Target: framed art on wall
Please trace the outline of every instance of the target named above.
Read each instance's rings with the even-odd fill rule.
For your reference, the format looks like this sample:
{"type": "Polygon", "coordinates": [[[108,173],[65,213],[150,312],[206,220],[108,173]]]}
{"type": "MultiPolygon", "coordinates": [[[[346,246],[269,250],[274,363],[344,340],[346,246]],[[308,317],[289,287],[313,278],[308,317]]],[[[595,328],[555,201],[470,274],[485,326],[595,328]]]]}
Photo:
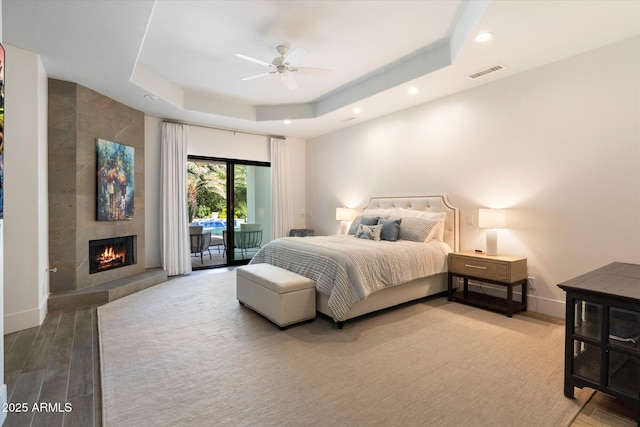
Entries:
{"type": "Polygon", "coordinates": [[[97,163],[96,221],[108,221],[131,220],[134,216],[134,147],[98,138],[96,143],[97,163]]]}

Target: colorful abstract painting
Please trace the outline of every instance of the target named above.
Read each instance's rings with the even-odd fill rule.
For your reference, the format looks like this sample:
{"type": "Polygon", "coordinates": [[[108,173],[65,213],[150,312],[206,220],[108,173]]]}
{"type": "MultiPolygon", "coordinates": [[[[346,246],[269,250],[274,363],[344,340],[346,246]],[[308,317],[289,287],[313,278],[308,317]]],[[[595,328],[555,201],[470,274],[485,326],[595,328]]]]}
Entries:
{"type": "Polygon", "coordinates": [[[96,148],[97,152],[97,221],[117,221],[134,219],[134,148],[118,143],[97,138],[96,148]]]}

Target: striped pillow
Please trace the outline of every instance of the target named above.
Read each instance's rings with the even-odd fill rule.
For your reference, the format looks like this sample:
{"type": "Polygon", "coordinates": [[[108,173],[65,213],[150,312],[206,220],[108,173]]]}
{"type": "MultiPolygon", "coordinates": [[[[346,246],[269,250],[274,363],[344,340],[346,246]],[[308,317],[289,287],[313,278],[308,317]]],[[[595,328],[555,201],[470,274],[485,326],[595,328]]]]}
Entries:
{"type": "Polygon", "coordinates": [[[433,239],[440,228],[441,221],[436,219],[430,219],[418,217],[403,217],[400,225],[400,229],[398,238],[402,240],[406,240],[418,242],[425,242],[433,239]]]}

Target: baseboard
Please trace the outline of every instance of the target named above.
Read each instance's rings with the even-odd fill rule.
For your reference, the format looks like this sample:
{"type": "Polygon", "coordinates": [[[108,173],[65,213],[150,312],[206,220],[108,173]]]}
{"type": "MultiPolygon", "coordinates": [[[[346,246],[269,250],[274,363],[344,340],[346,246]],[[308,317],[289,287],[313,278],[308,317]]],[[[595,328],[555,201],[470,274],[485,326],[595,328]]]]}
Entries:
{"type": "Polygon", "coordinates": [[[40,326],[46,317],[47,311],[47,301],[45,300],[41,306],[33,309],[15,313],[5,313],[4,318],[4,329],[3,333],[7,334],[29,328],[40,326]]]}
{"type": "MultiPolygon", "coordinates": [[[[541,297],[536,295],[534,291],[528,290],[527,295],[527,310],[554,317],[564,319],[565,315],[565,301],[559,301],[541,297]]],[[[482,284],[471,282],[469,284],[469,289],[478,292],[502,298],[506,298],[506,288],[499,286],[494,286],[490,284],[482,284]]],[[[518,288],[513,287],[519,291],[514,290],[514,300],[521,300],[521,293],[518,288]]]]}
{"type": "MultiPolygon", "coordinates": [[[[537,301],[537,305],[532,305],[532,310],[540,313],[562,319],[564,319],[566,315],[566,306],[565,301],[561,301],[544,298],[533,296],[537,301]]],[[[526,295],[529,299],[530,294],[526,295]]]]}
{"type": "MultiPolygon", "coordinates": [[[[1,408],[5,408],[8,401],[7,391],[7,387],[5,383],[0,386],[0,406],[1,408]]],[[[7,416],[7,412],[5,411],[0,411],[0,426],[2,426],[7,416]]]]}

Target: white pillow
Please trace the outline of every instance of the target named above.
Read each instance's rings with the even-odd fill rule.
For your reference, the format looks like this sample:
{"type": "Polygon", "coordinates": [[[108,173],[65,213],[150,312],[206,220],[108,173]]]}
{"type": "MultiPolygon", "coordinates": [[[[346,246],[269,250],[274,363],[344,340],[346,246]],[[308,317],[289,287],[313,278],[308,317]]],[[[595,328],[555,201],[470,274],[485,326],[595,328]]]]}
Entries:
{"type": "Polygon", "coordinates": [[[383,218],[387,218],[395,212],[397,210],[394,208],[389,209],[377,208],[370,208],[368,209],[364,209],[363,212],[364,215],[373,215],[378,216],[383,218]]]}
{"type": "Polygon", "coordinates": [[[355,236],[356,238],[374,240],[379,241],[383,225],[378,225],[370,226],[359,224],[355,236]]]}
{"type": "Polygon", "coordinates": [[[442,219],[446,218],[446,212],[432,212],[422,211],[410,209],[400,208],[396,208],[397,214],[398,214],[404,217],[420,217],[430,219],[442,219]]]}

